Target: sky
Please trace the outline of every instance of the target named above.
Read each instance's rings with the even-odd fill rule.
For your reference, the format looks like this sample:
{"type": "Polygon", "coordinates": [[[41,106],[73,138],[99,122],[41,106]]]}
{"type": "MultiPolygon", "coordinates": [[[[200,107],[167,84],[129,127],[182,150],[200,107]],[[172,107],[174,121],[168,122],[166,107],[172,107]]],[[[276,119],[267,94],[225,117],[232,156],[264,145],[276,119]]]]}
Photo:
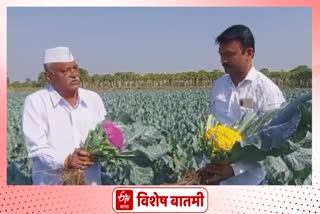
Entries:
{"type": "Polygon", "coordinates": [[[104,7],[56,7],[9,7],[7,13],[7,69],[10,81],[24,81],[28,78],[35,81],[43,68],[43,54],[45,49],[60,46],[66,46],[70,48],[79,66],[89,71],[90,74],[112,74],[118,72],[153,73],[171,73],[204,70],[211,71],[215,69],[222,69],[218,52],[218,47],[215,43],[215,38],[228,27],[235,24],[244,24],[250,28],[255,38],[256,46],[254,65],[257,69],[266,68],[270,70],[289,70],[299,65],[307,65],[311,67],[312,8],[276,7],[271,8],[255,7],[250,8],[242,7],[104,7]]]}

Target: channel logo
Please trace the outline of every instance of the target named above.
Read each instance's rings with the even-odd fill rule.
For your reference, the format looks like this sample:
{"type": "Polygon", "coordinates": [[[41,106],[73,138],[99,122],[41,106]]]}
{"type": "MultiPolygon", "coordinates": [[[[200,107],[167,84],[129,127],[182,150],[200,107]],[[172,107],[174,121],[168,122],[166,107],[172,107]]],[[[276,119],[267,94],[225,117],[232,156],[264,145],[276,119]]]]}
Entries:
{"type": "Polygon", "coordinates": [[[131,190],[116,190],[116,210],[133,210],[133,191],[131,190]]]}
{"type": "Polygon", "coordinates": [[[112,207],[115,212],[120,213],[148,213],[157,212],[164,213],[168,212],[183,213],[203,213],[207,211],[208,207],[208,192],[205,188],[201,187],[164,187],[134,187],[130,188],[128,187],[124,188],[124,187],[115,188],[112,193],[112,207]]]}

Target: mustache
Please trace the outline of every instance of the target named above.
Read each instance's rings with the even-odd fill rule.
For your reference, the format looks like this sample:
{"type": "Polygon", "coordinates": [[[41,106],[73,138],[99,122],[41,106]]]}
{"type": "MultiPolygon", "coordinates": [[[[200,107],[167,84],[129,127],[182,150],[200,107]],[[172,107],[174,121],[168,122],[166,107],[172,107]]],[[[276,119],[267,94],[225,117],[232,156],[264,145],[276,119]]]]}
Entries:
{"type": "Polygon", "coordinates": [[[69,78],[69,82],[78,81],[80,81],[80,77],[77,77],[73,78],[69,78]]]}

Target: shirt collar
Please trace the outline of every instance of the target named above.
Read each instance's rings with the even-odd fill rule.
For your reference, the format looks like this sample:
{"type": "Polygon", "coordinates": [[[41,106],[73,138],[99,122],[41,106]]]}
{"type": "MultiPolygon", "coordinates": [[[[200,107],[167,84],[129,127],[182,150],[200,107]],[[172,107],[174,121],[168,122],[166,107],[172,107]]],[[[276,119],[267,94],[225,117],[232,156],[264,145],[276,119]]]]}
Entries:
{"type": "MultiPolygon", "coordinates": [[[[238,86],[242,84],[247,81],[254,82],[257,77],[257,72],[254,66],[251,67],[251,68],[244,79],[238,84],[238,86]]],[[[233,83],[229,74],[228,78],[229,76],[228,81],[231,82],[229,83],[233,85],[233,83]]]]}
{"type": "MultiPolygon", "coordinates": [[[[53,88],[51,84],[49,84],[48,87],[49,94],[53,107],[55,107],[61,102],[66,102],[64,98],[53,88]]],[[[84,97],[81,89],[78,89],[78,98],[77,103],[75,107],[76,107],[80,104],[84,106],[87,106],[87,103],[85,99],[85,95],[84,97]]]]}
{"type": "Polygon", "coordinates": [[[243,81],[247,81],[245,80],[250,81],[252,82],[253,80],[254,82],[257,76],[257,72],[254,66],[252,66],[248,73],[243,81]]]}

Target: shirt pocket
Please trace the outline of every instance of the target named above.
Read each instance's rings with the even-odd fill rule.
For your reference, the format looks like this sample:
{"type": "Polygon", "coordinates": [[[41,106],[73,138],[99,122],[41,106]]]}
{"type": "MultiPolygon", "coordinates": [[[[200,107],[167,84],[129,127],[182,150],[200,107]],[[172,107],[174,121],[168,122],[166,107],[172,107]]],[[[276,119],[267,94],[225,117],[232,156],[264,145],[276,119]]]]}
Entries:
{"type": "Polygon", "coordinates": [[[241,115],[245,114],[243,113],[255,112],[255,109],[253,108],[251,108],[240,106],[241,115]]]}
{"type": "Polygon", "coordinates": [[[214,104],[215,112],[219,114],[220,112],[220,114],[224,114],[228,112],[229,106],[226,98],[224,97],[217,97],[214,102],[214,104]]]}
{"type": "MultiPolygon", "coordinates": [[[[239,107],[240,105],[240,111],[242,116],[244,113],[255,112],[256,112],[256,101],[253,106],[249,107],[245,106],[242,106],[240,103],[239,107]]],[[[241,102],[240,100],[239,102],[241,102]]]]}
{"type": "Polygon", "coordinates": [[[77,114],[77,130],[79,134],[79,136],[80,144],[84,144],[90,130],[94,130],[97,124],[95,119],[94,116],[93,112],[86,108],[80,108],[82,109],[78,109],[77,114]]]}

